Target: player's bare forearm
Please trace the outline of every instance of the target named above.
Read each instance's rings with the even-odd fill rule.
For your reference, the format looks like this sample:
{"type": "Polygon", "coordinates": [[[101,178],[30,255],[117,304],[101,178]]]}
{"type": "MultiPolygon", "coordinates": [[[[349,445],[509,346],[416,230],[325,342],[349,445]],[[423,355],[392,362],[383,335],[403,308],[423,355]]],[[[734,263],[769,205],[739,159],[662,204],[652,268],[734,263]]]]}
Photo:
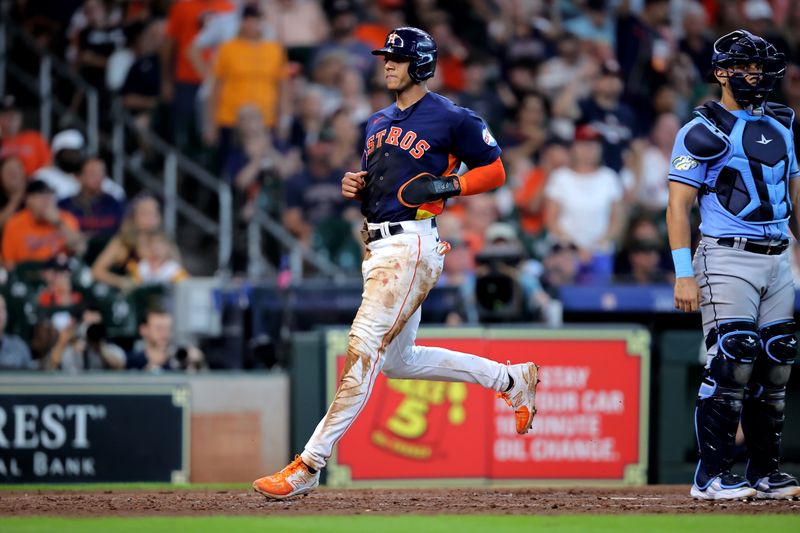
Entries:
{"type": "MultiPolygon", "coordinates": [[[[669,185],[669,201],[667,211],[667,223],[670,246],[673,251],[684,250],[691,248],[691,236],[690,215],[692,206],[697,196],[697,189],[693,187],[672,181],[669,185]]],[[[676,279],[674,289],[674,305],[676,309],[688,312],[696,311],[699,307],[699,288],[693,276],[678,271],[676,266],[676,279]]]]}
{"type": "Polygon", "coordinates": [[[671,249],[691,248],[691,236],[690,215],[692,207],[697,196],[697,189],[688,185],[672,181],[669,184],[669,200],[666,214],[669,242],[671,249]]]}
{"type": "Polygon", "coordinates": [[[789,226],[795,238],[800,242],[800,204],[797,203],[800,202],[800,177],[796,177],[791,179],[790,178],[789,187],[793,210],[789,226]]]}

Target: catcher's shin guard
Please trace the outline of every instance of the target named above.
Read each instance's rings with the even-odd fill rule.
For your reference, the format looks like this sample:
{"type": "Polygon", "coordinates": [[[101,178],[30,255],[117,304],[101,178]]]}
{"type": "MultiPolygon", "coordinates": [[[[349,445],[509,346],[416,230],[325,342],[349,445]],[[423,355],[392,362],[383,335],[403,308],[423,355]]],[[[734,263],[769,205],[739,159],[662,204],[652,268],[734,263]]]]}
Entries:
{"type": "Polygon", "coordinates": [[[700,460],[695,476],[695,485],[702,489],[715,477],[729,470],[733,464],[735,439],[741,413],[745,387],[750,379],[754,361],[760,350],[760,345],[755,323],[750,322],[736,321],[724,323],[708,335],[707,344],[710,348],[716,345],[717,350],[706,369],[696,402],[695,421],[700,460]]]}
{"type": "Polygon", "coordinates": [[[762,328],[760,332],[764,349],[755,364],[750,382],[746,388],[741,419],[746,441],[749,459],[747,469],[747,478],[753,482],[778,470],[780,458],[780,448],[784,418],[786,388],[797,351],[797,344],[794,321],[785,321],[762,328]]]}

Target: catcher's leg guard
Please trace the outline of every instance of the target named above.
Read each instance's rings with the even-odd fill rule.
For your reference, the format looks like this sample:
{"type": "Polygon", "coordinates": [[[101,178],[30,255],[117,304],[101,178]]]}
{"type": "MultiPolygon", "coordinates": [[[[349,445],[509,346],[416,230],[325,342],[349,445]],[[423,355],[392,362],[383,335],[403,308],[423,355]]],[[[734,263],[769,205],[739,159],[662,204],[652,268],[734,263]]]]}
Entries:
{"type": "Polygon", "coordinates": [[[786,387],[797,352],[796,326],[794,321],[788,320],[762,327],[760,333],[763,349],[755,363],[753,373],[746,389],[741,419],[746,441],[749,458],[746,477],[752,482],[778,470],[780,455],[780,447],[784,418],[786,387]]]}
{"type": "MultiPolygon", "coordinates": [[[[708,348],[716,347],[716,353],[707,365],[696,403],[695,422],[700,458],[694,481],[697,488],[704,490],[719,475],[727,472],[732,467],[735,439],[741,412],[745,386],[750,379],[754,361],[761,349],[756,324],[750,321],[732,321],[721,324],[709,333],[706,343],[708,348]]],[[[742,480],[731,480],[726,485],[747,484],[742,480]]]]}

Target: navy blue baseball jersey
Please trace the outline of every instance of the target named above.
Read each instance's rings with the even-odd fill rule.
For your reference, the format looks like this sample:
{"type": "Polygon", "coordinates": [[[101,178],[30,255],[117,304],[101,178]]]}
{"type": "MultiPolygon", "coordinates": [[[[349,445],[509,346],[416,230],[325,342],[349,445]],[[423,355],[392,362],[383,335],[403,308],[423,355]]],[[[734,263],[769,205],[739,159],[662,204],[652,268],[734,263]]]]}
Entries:
{"type": "Polygon", "coordinates": [[[409,108],[400,111],[395,103],[372,115],[367,122],[366,138],[362,161],[362,169],[368,172],[362,194],[362,212],[368,222],[379,223],[430,218],[442,212],[445,204],[444,200],[418,206],[409,206],[399,199],[398,192],[403,184],[420,173],[428,173],[439,176],[454,173],[462,162],[470,169],[492,163],[500,156],[501,151],[482,119],[470,110],[456,105],[445,97],[429,92],[409,108]]]}
{"type": "MultiPolygon", "coordinates": [[[[714,237],[742,237],[760,239],[789,239],[789,220],[792,208],[789,193],[789,180],[800,178],[791,129],[772,115],[751,115],[746,111],[727,111],[717,104],[709,108],[721,117],[718,124],[700,113],[680,130],[673,148],[669,179],[701,189],[699,197],[702,233],[714,237]]],[[[781,106],[787,114],[792,111],[781,106]]]]}

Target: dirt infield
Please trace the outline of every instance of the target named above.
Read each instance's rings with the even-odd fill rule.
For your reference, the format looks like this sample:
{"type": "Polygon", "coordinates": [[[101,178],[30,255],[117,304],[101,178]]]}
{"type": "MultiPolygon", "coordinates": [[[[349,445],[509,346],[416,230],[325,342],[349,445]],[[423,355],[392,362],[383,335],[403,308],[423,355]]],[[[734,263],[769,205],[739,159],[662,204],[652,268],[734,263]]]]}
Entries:
{"type": "Polygon", "coordinates": [[[485,514],[549,515],[590,513],[595,514],[665,514],[720,513],[725,514],[800,513],[800,501],[698,502],[688,498],[689,486],[649,486],[636,488],[603,489],[547,488],[518,488],[408,489],[340,490],[320,489],[307,496],[284,502],[270,501],[252,492],[232,490],[104,491],[93,492],[71,491],[3,491],[0,495],[0,516],[72,516],[247,515],[299,516],[328,514],[345,515],[376,514],[380,515],[485,514]]]}

